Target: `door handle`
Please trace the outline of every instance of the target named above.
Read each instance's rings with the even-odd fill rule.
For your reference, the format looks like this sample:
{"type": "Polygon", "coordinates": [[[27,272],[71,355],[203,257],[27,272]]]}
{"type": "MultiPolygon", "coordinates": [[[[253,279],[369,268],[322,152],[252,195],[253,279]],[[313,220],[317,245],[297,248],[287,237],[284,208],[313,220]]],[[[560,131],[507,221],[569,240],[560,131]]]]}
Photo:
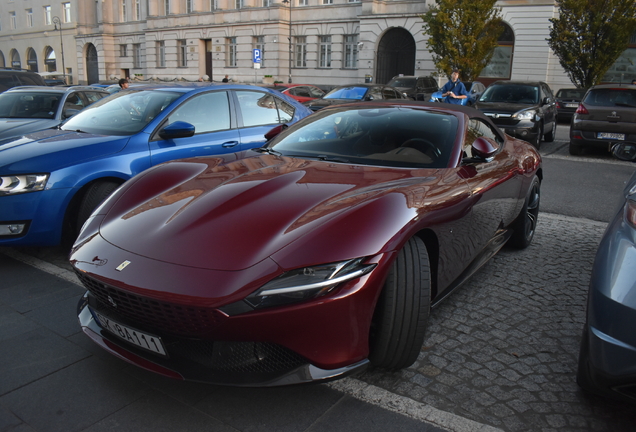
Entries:
{"type": "Polygon", "coordinates": [[[229,141],[222,144],[222,147],[226,148],[230,148],[235,146],[239,144],[238,141],[229,141]]]}

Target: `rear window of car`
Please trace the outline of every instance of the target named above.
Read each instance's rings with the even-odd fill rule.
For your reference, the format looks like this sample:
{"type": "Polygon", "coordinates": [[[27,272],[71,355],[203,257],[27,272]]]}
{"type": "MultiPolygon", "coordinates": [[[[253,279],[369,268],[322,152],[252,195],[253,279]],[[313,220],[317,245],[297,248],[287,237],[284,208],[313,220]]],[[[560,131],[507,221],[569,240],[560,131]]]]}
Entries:
{"type": "Polygon", "coordinates": [[[366,87],[346,87],[344,88],[335,89],[328,93],[324,98],[327,99],[343,99],[360,100],[364,97],[367,92],[368,88],[366,87]]]}
{"type": "Polygon", "coordinates": [[[404,87],[408,88],[411,87],[415,87],[416,83],[416,78],[395,78],[390,81],[387,85],[394,87],[404,87]]]}
{"type": "Polygon", "coordinates": [[[633,90],[625,88],[605,88],[601,89],[591,89],[583,101],[586,105],[597,106],[603,106],[612,107],[617,106],[636,107],[636,90],[633,90]]]}
{"type": "Polygon", "coordinates": [[[557,92],[556,97],[559,98],[566,98],[577,99],[579,100],[585,95],[586,89],[561,89],[557,92]]]}

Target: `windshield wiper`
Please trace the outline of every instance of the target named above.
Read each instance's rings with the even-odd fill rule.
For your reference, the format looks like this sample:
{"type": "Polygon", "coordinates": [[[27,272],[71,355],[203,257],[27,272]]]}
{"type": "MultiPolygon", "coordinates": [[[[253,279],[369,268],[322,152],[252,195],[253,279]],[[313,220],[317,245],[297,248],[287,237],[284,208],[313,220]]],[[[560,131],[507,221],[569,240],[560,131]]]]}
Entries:
{"type": "Polygon", "coordinates": [[[278,156],[282,156],[283,155],[279,152],[267,147],[261,147],[257,148],[254,148],[251,150],[263,153],[265,153],[278,156]]]}
{"type": "Polygon", "coordinates": [[[318,155],[316,158],[319,160],[324,161],[339,162],[344,163],[348,163],[351,161],[350,160],[345,158],[339,157],[329,156],[323,155],[318,155]]]}

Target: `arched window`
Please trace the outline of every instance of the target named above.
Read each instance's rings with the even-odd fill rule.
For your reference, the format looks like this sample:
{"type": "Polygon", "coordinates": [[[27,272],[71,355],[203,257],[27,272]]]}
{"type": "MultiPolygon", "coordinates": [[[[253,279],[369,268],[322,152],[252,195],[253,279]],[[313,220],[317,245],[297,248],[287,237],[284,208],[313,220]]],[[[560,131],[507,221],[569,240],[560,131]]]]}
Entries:
{"type": "Polygon", "coordinates": [[[630,39],[628,47],[625,50],[603,77],[602,82],[610,83],[614,82],[619,83],[631,83],[632,80],[636,79],[636,34],[633,34],[630,39]]]}
{"type": "Polygon", "coordinates": [[[37,55],[34,49],[32,48],[28,48],[27,53],[27,61],[28,69],[34,72],[38,72],[38,68],[37,55]]]}
{"type": "Polygon", "coordinates": [[[56,53],[50,46],[45,48],[45,63],[46,71],[49,72],[55,72],[57,71],[56,60],[56,53]]]}
{"type": "Polygon", "coordinates": [[[498,45],[495,49],[493,56],[487,66],[482,70],[479,78],[484,84],[488,85],[498,79],[510,79],[511,73],[514,49],[514,43],[515,39],[513,30],[507,23],[501,22],[504,29],[498,40],[498,45]]]}
{"type": "Polygon", "coordinates": [[[18,51],[12,48],[10,56],[11,60],[11,68],[17,69],[21,69],[21,63],[20,56],[18,51]]]}

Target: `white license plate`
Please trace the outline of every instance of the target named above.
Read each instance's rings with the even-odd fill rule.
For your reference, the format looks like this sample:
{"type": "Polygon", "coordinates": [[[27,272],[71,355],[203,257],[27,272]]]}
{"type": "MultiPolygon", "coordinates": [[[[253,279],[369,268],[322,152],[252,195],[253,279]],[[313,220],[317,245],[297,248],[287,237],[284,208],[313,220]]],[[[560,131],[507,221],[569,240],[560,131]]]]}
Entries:
{"type": "Polygon", "coordinates": [[[576,103],[565,103],[565,107],[568,108],[578,108],[578,104],[576,103]]]}
{"type": "Polygon", "coordinates": [[[95,311],[95,313],[102,327],[122,339],[132,344],[155,353],[163,355],[166,355],[166,351],[160,338],[137,330],[116,322],[109,318],[95,311]]]}
{"type": "Polygon", "coordinates": [[[597,134],[598,139],[606,139],[621,140],[625,140],[625,134],[615,133],[607,133],[601,132],[597,134]]]}

